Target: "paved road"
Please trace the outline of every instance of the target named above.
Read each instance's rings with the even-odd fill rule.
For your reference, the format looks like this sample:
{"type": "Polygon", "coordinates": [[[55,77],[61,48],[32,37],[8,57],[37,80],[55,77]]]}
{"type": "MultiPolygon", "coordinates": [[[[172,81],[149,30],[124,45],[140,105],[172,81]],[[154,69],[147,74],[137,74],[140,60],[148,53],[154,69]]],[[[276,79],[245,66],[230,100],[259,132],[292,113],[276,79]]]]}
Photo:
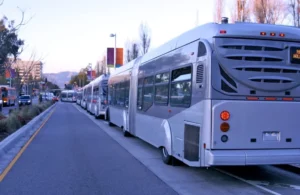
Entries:
{"type": "MultiPolygon", "coordinates": [[[[14,109],[18,108],[18,105],[17,102],[15,106],[5,107],[3,107],[2,112],[5,116],[8,116],[9,112],[10,109],[14,109]]],[[[38,98],[36,97],[32,99],[32,104],[37,104],[38,102],[38,98]]]]}
{"type": "Polygon", "coordinates": [[[154,195],[169,195],[177,193],[168,186],[137,160],[115,141],[103,131],[85,115],[79,112],[72,104],[64,103],[59,103],[56,108],[53,115],[35,138],[0,184],[0,195],[60,195],[91,195],[95,194],[100,195],[108,195],[112,194],[117,195],[145,195],[149,194],[154,195]]]}

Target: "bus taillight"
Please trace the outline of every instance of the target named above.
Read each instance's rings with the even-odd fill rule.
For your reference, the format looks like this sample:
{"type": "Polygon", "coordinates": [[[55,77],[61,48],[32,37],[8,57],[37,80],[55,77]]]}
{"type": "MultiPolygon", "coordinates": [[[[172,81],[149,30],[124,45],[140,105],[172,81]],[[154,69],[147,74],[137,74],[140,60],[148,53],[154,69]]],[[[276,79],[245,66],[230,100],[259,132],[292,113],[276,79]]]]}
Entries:
{"type": "Polygon", "coordinates": [[[230,113],[227,111],[222,111],[220,115],[220,118],[224,121],[225,121],[229,120],[230,116],[230,113]]]}
{"type": "Polygon", "coordinates": [[[220,30],[220,34],[226,34],[226,30],[220,30]]]}
{"type": "Polygon", "coordinates": [[[286,97],[282,98],[282,100],[287,101],[293,101],[295,99],[293,98],[289,97],[286,97]]]}
{"type": "Polygon", "coordinates": [[[266,34],[266,32],[260,32],[260,35],[265,36],[266,34]]]}
{"type": "Polygon", "coordinates": [[[227,132],[230,128],[230,126],[227,122],[223,122],[220,126],[220,130],[223,132],[227,132]]]}
{"type": "Polygon", "coordinates": [[[272,32],[271,31],[270,36],[276,36],[276,33],[272,32]]]}
{"type": "Polygon", "coordinates": [[[284,33],[280,33],[279,36],[281,37],[285,37],[285,34],[284,33]]]}

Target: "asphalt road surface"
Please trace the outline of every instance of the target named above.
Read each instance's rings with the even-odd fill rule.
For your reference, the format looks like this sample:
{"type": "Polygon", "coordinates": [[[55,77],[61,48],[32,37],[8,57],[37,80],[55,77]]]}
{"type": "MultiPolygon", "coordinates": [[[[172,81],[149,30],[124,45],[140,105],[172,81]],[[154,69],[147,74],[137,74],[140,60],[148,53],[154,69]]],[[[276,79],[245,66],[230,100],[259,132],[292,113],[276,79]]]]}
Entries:
{"type": "Polygon", "coordinates": [[[104,132],[86,116],[78,111],[72,104],[67,104],[59,103],[51,117],[0,184],[0,194],[3,195],[91,195],[108,195],[112,194],[117,195],[173,195],[178,194],[157,177],[104,132]]]}
{"type": "Polygon", "coordinates": [[[268,194],[279,195],[283,194],[294,195],[300,194],[300,169],[292,168],[288,166],[258,166],[240,167],[194,168],[183,165],[175,166],[169,166],[162,163],[159,151],[155,148],[137,138],[124,138],[121,130],[115,127],[109,127],[106,121],[98,120],[74,103],[58,102],[52,116],[11,169],[0,184],[0,195],[51,195],[94,195],[108,195],[112,194],[119,195],[145,195],[149,194],[158,195],[178,194],[189,195],[214,195],[218,194],[227,195],[231,194],[248,195],[264,195],[268,194]]]}

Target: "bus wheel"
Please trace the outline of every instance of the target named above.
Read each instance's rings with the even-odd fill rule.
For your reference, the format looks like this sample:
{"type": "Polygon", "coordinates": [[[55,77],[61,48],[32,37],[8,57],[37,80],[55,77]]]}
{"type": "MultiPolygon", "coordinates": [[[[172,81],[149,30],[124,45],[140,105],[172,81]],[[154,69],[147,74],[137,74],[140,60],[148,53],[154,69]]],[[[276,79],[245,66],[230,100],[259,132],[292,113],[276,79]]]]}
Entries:
{"type": "Polygon", "coordinates": [[[126,137],[130,137],[131,135],[128,131],[124,130],[124,127],[123,129],[123,136],[126,137]]]}
{"type": "Polygon", "coordinates": [[[166,151],[165,147],[162,147],[161,150],[162,159],[165,164],[170,165],[172,164],[173,157],[169,155],[167,149],[166,151]]]}

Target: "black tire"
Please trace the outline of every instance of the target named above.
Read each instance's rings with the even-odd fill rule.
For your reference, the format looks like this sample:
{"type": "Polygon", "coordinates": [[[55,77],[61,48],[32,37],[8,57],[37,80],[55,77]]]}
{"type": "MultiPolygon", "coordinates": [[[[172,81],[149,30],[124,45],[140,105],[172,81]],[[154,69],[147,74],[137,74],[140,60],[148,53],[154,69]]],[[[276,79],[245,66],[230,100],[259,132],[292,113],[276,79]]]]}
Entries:
{"type": "Polygon", "coordinates": [[[162,146],[161,151],[162,159],[164,163],[168,165],[172,165],[173,157],[168,154],[167,150],[163,147],[162,146]]]}
{"type": "Polygon", "coordinates": [[[126,137],[130,137],[131,135],[129,132],[123,129],[123,136],[126,137]]]}

